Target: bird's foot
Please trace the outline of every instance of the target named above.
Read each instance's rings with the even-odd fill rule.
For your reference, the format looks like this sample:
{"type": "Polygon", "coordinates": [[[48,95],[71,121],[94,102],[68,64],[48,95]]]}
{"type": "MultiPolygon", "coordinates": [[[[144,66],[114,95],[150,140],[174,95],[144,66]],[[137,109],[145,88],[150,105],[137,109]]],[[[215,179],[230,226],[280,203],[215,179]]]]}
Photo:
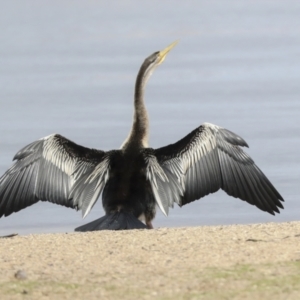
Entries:
{"type": "Polygon", "coordinates": [[[152,225],[151,221],[146,221],[146,225],[148,229],[154,229],[153,225],[152,225]]]}

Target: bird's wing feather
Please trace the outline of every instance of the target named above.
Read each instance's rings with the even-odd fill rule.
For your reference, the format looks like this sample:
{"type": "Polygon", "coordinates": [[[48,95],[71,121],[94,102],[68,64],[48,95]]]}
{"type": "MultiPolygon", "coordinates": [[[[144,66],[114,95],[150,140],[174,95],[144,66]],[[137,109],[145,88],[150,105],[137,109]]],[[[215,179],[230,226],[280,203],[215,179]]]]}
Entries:
{"type": "Polygon", "coordinates": [[[69,140],[57,134],[53,134],[32,143],[20,150],[14,157],[15,162],[12,166],[0,179],[0,217],[4,215],[7,216],[39,201],[39,200],[46,201],[82,210],[83,216],[87,214],[96,201],[103,188],[109,172],[108,164],[109,156],[103,151],[86,148],[76,144],[69,140]]]}
{"type": "Polygon", "coordinates": [[[246,154],[239,146],[244,146],[248,147],[247,143],[239,136],[225,129],[209,123],[204,123],[181,140],[174,144],[154,150],[154,155],[159,165],[166,175],[170,174],[175,175],[183,190],[183,196],[180,195],[178,189],[172,192],[178,195],[173,198],[176,203],[180,197],[179,205],[184,205],[211,193],[215,192],[221,188],[233,197],[239,198],[259,208],[272,214],[279,212],[278,207],[283,208],[281,201],[284,200],[260,169],[255,164],[248,154],[246,154]]]}
{"type": "Polygon", "coordinates": [[[143,150],[143,153],[146,165],[146,178],[150,183],[154,197],[158,206],[165,215],[168,215],[169,207],[173,207],[174,203],[175,202],[180,205],[183,194],[183,189],[176,175],[168,169],[163,169],[156,157],[153,149],[148,148],[143,150]]]}

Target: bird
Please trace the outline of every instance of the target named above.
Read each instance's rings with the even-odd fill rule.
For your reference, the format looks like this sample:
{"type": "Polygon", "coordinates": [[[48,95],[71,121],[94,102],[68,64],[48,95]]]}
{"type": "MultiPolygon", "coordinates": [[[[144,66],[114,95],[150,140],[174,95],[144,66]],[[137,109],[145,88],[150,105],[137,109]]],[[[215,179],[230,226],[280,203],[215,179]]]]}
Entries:
{"type": "Polygon", "coordinates": [[[252,159],[241,147],[249,147],[245,140],[236,134],[222,127],[209,123],[204,123],[175,143],[155,149],[148,146],[149,121],[144,99],[146,83],[157,66],[161,65],[170,51],[177,43],[176,41],[161,51],[156,51],[144,60],[137,75],[134,92],[134,112],[131,130],[120,148],[108,151],[86,148],[58,134],[52,134],[35,141],[21,149],[13,158],[15,162],[0,179],[0,217],[7,216],[40,201],[47,201],[82,211],[83,218],[88,214],[98,199],[102,194],[102,203],[105,213],[103,217],[74,229],[81,232],[100,230],[151,229],[157,206],[166,216],[175,203],[180,207],[222,189],[229,195],[247,202],[270,214],[280,213],[279,208],[283,209],[283,198],[264,174],[256,165],[252,159]]]}

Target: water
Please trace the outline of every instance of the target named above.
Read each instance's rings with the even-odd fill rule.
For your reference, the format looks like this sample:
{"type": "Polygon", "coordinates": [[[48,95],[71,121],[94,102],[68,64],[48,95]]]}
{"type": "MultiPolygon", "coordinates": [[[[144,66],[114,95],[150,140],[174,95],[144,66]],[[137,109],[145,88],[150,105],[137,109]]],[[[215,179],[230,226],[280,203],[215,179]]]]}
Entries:
{"type": "MultiPolygon", "coordinates": [[[[159,212],[154,222],[154,227],[161,227],[289,221],[300,219],[299,188],[300,168],[300,136],[299,132],[300,118],[300,1],[188,1],[175,3],[170,1],[113,1],[27,1],[0,2],[0,174],[4,173],[11,164],[11,159],[18,150],[29,143],[52,133],[59,133],[80,144],[105,150],[119,148],[131,127],[133,87],[138,68],[145,57],[180,38],[180,43],[171,51],[163,65],[156,70],[147,87],[146,99],[151,123],[151,147],[159,147],[176,141],[204,122],[215,123],[241,135],[250,145],[248,152],[286,200],[284,211],[275,218],[241,201],[230,197],[221,191],[181,208],[176,207],[167,218],[159,212]]],[[[49,203],[39,203],[6,218],[0,218],[0,235],[12,233],[65,232],[101,216],[103,212],[100,200],[87,218],[83,221],[79,212],[49,203]]]]}

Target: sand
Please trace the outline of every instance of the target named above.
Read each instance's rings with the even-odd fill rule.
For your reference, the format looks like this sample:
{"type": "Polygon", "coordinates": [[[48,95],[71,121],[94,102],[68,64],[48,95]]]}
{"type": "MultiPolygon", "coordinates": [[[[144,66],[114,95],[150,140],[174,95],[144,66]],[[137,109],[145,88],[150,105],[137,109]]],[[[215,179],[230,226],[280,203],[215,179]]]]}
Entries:
{"type": "Polygon", "coordinates": [[[44,234],[0,238],[0,299],[252,299],[300,299],[300,222],[246,225],[214,226],[183,228],[166,228],[150,230],[108,231],[84,233],[44,234]]]}

